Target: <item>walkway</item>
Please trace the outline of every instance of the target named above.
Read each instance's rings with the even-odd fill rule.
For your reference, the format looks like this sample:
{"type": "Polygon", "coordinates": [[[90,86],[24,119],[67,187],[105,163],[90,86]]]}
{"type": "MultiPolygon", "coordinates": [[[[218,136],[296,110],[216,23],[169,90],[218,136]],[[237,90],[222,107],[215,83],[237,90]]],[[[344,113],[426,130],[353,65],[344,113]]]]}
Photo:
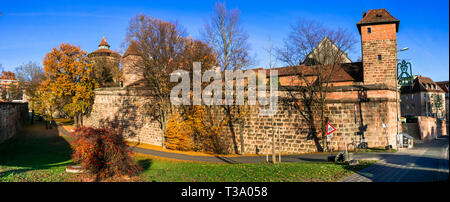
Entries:
{"type": "MultiPolygon", "coordinates": [[[[192,161],[198,161],[220,163],[262,163],[266,162],[266,155],[254,156],[240,156],[234,157],[212,156],[199,156],[176,153],[145,148],[137,147],[132,147],[134,152],[138,153],[179,160],[192,161]]],[[[282,162],[326,162],[329,155],[329,153],[323,153],[319,154],[309,154],[287,155],[282,155],[282,162]]],[[[354,158],[358,160],[379,160],[387,156],[395,154],[391,152],[372,152],[370,153],[355,153],[354,158]]],[[[66,129],[61,126],[58,126],[58,130],[60,134],[67,135],[71,134],[66,129]]],[[[269,162],[273,158],[269,155],[269,162]]]]}
{"type": "Polygon", "coordinates": [[[449,141],[448,136],[444,137],[441,137],[435,140],[416,145],[414,149],[398,152],[394,155],[388,155],[381,161],[348,177],[341,180],[341,182],[414,182],[435,181],[448,180],[449,174],[449,141]]]}
{"type": "MultiPolygon", "coordinates": [[[[184,154],[174,153],[149,149],[136,147],[132,150],[138,153],[151,155],[159,157],[181,160],[194,161],[212,162],[219,163],[262,163],[266,162],[266,155],[254,156],[237,156],[232,157],[214,156],[196,156],[184,154]]],[[[281,159],[283,163],[290,162],[326,162],[329,155],[329,153],[323,153],[319,154],[309,154],[287,155],[282,155],[281,159]]],[[[370,153],[355,153],[353,158],[360,160],[379,160],[387,156],[392,155],[395,153],[375,152],[370,153]]],[[[269,155],[269,162],[273,158],[269,155]]],[[[334,155],[337,153],[333,153],[334,155]]]]}

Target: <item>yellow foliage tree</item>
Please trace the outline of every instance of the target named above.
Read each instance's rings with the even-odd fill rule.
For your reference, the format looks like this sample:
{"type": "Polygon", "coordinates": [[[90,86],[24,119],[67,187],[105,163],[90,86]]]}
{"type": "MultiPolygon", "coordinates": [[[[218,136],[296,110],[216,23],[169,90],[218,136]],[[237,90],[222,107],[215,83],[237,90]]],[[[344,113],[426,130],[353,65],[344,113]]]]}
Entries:
{"type": "Polygon", "coordinates": [[[211,118],[211,109],[204,106],[186,106],[180,111],[183,113],[173,113],[168,121],[166,132],[165,130],[166,147],[170,149],[188,151],[188,150],[212,152],[213,153],[224,153],[228,145],[220,139],[220,135],[224,127],[227,123],[227,121],[223,121],[218,122],[211,118]]]}
{"type": "Polygon", "coordinates": [[[188,122],[190,121],[183,120],[183,117],[177,113],[173,113],[170,117],[167,123],[167,125],[165,133],[166,148],[176,150],[187,151],[192,149],[192,140],[193,130],[192,125],[188,122]]]}

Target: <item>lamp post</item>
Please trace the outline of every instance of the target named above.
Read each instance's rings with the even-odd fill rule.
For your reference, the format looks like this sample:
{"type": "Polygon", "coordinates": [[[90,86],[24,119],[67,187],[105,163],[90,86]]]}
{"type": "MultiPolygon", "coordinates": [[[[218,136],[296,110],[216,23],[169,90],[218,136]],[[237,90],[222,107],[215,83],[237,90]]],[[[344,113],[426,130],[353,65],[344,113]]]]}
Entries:
{"type": "MultiPolygon", "coordinates": [[[[396,67],[396,80],[395,84],[396,92],[396,124],[396,139],[398,139],[399,131],[399,114],[398,97],[399,90],[398,83],[398,67],[396,67]]],[[[396,52],[400,52],[405,51],[409,49],[408,47],[405,47],[401,49],[396,52]]],[[[398,151],[398,142],[396,145],[398,151]]],[[[400,141],[402,141],[401,139],[400,141]]]]}

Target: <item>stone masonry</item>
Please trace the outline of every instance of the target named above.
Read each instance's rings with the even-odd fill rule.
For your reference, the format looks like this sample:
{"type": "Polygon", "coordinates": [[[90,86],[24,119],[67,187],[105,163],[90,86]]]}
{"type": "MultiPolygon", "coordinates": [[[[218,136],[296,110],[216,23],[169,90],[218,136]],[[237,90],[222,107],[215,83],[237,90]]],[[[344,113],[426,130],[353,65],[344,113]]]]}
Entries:
{"type": "MultiPolygon", "coordinates": [[[[395,92],[384,85],[373,85],[363,94],[368,97],[362,98],[360,88],[356,87],[335,87],[333,92],[329,94],[328,105],[330,123],[337,128],[331,141],[334,150],[343,150],[346,142],[350,149],[354,147],[350,144],[352,138],[359,143],[363,135],[370,147],[383,147],[389,144],[395,146],[396,123],[395,116],[395,92]],[[382,122],[387,125],[386,131],[382,126],[382,122]],[[344,122],[345,130],[342,124],[342,117],[344,122]],[[344,144],[344,132],[346,141],[344,144]]],[[[228,146],[228,153],[234,153],[234,143],[236,142],[239,153],[258,154],[270,153],[272,146],[272,125],[274,129],[276,144],[276,151],[280,150],[284,153],[303,153],[316,152],[317,149],[313,141],[306,138],[307,127],[298,111],[289,105],[280,104],[278,112],[273,118],[269,117],[259,116],[259,106],[252,106],[249,113],[244,120],[243,130],[237,123],[235,126],[236,136],[234,141],[229,128],[225,127],[222,136],[223,144],[228,146]],[[244,152],[240,151],[241,146],[239,136],[242,131],[244,139],[244,152]],[[278,148],[281,142],[281,149],[278,148]]],[[[162,132],[158,121],[152,119],[145,108],[145,104],[151,104],[151,96],[146,88],[105,88],[96,90],[95,104],[90,116],[85,119],[85,125],[99,127],[107,123],[116,123],[123,127],[127,138],[131,141],[140,142],[161,146],[161,140],[162,132]]],[[[280,92],[280,99],[283,99],[283,92],[280,92]]]]}
{"type": "Polygon", "coordinates": [[[395,24],[385,24],[381,25],[376,25],[362,26],[361,34],[362,48],[364,72],[364,84],[372,84],[387,83],[388,85],[395,86],[396,71],[397,65],[397,44],[396,39],[395,24]],[[371,28],[371,33],[367,33],[367,28],[371,28]]]}
{"type": "Polygon", "coordinates": [[[27,103],[20,103],[4,102],[0,102],[0,143],[1,143],[14,136],[22,125],[24,124],[28,117],[28,107],[27,103]]]}

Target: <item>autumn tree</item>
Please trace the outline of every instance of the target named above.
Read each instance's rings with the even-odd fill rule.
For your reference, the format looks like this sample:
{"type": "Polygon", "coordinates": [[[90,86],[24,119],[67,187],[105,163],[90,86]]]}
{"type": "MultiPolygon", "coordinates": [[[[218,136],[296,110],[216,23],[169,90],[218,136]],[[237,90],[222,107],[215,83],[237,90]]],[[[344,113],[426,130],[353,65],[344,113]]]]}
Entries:
{"type": "Polygon", "coordinates": [[[18,100],[22,98],[22,94],[21,89],[18,85],[12,84],[7,91],[8,95],[8,100],[10,101],[14,100],[18,100]]]}
{"type": "Polygon", "coordinates": [[[38,93],[39,91],[39,87],[45,78],[45,74],[43,68],[36,63],[32,62],[27,63],[29,64],[23,64],[16,68],[16,73],[19,86],[23,89],[23,93],[27,100],[31,109],[33,110],[37,110],[39,103],[40,105],[38,93]]]}
{"type": "Polygon", "coordinates": [[[77,127],[82,125],[82,115],[87,113],[93,103],[94,94],[94,90],[97,86],[97,84],[92,77],[89,76],[92,70],[91,64],[89,64],[86,52],[81,50],[79,47],[71,45],[67,43],[68,44],[61,44],[59,49],[55,48],[49,53],[45,55],[44,62],[43,61],[46,80],[45,86],[45,90],[55,94],[57,101],[57,103],[62,104],[60,109],[71,117],[75,118],[75,123],[77,127]]]}
{"type": "Polygon", "coordinates": [[[36,97],[32,99],[32,103],[34,103],[32,106],[35,113],[45,118],[45,120],[49,121],[50,123],[53,121],[56,110],[62,105],[58,103],[58,99],[56,93],[51,87],[52,84],[50,80],[45,80],[39,85],[38,90],[34,95],[36,97]]]}
{"type": "MultiPolygon", "coordinates": [[[[217,58],[220,67],[222,71],[227,70],[242,70],[252,65],[253,60],[249,53],[250,47],[248,41],[248,35],[241,23],[240,18],[240,11],[237,9],[227,9],[225,2],[220,2],[215,4],[214,10],[208,23],[204,27],[202,34],[204,39],[212,48],[217,58]]],[[[220,108],[225,113],[227,117],[225,120],[231,130],[235,153],[239,153],[236,138],[236,134],[235,123],[238,123],[241,129],[243,128],[243,115],[245,111],[244,107],[235,104],[233,105],[224,105],[212,108],[220,108]]],[[[239,132],[240,140],[241,152],[244,152],[244,142],[243,132],[239,132]]]]}
{"type": "Polygon", "coordinates": [[[7,98],[7,93],[8,95],[6,88],[2,88],[1,93],[1,100],[5,100],[6,102],[7,98]]]}
{"type": "MultiPolygon", "coordinates": [[[[133,72],[137,72],[143,76],[146,85],[152,93],[154,101],[146,107],[159,122],[163,133],[167,131],[168,118],[175,110],[170,100],[170,94],[172,87],[177,84],[174,82],[170,82],[170,74],[177,70],[187,70],[192,76],[193,68],[193,62],[201,62],[204,69],[210,69],[218,63],[211,47],[207,44],[201,41],[187,38],[183,27],[175,22],[168,22],[141,14],[131,19],[126,38],[126,44],[134,44],[140,59],[132,60],[129,66],[133,69],[128,71],[133,72]]],[[[181,113],[181,116],[175,119],[186,120],[187,114],[190,110],[190,106],[183,106],[175,113],[181,113]]],[[[162,134],[163,148],[166,142],[164,134],[162,134]]],[[[171,123],[175,128],[175,124],[171,119],[171,123]]]]}
{"type": "MultiPolygon", "coordinates": [[[[131,19],[126,37],[126,43],[135,43],[140,56],[140,60],[136,60],[132,66],[135,72],[142,72],[146,84],[150,89],[153,94],[155,101],[147,107],[152,111],[155,117],[159,121],[162,132],[166,131],[166,126],[169,114],[173,111],[173,107],[170,101],[170,94],[171,88],[176,84],[170,82],[170,73],[182,68],[183,54],[185,46],[185,31],[177,22],[173,23],[165,21],[141,14],[131,19]]],[[[162,134],[162,146],[165,147],[165,143],[164,134],[162,134]]]]}
{"type": "Polygon", "coordinates": [[[294,106],[307,123],[308,127],[308,138],[314,141],[318,151],[323,151],[323,147],[326,148],[325,130],[327,109],[326,108],[326,99],[332,77],[337,68],[339,68],[340,64],[346,62],[346,52],[350,51],[356,42],[353,37],[347,30],[341,29],[331,29],[318,22],[299,19],[296,24],[291,26],[291,32],[285,40],[283,46],[277,49],[277,56],[278,60],[292,67],[298,67],[294,79],[301,82],[292,82],[296,85],[288,89],[288,94],[294,106]],[[324,143],[322,145],[320,139],[324,143]]]}
{"type": "MultiPolygon", "coordinates": [[[[193,104],[193,95],[191,94],[190,105],[179,105],[178,110],[169,120],[168,126],[166,132],[168,147],[169,149],[169,144],[177,145],[178,149],[186,149],[198,151],[203,151],[219,153],[224,153],[223,147],[221,147],[226,145],[218,142],[219,134],[218,125],[216,120],[211,118],[213,108],[206,106],[198,106],[193,104]],[[182,127],[186,129],[180,130],[176,128],[182,127]]],[[[217,66],[217,59],[211,47],[207,44],[201,41],[188,38],[185,41],[181,66],[188,71],[192,81],[193,79],[193,62],[200,62],[201,64],[202,71],[210,70],[217,66]]],[[[204,81],[200,86],[202,90],[210,83],[204,81]]]]}

